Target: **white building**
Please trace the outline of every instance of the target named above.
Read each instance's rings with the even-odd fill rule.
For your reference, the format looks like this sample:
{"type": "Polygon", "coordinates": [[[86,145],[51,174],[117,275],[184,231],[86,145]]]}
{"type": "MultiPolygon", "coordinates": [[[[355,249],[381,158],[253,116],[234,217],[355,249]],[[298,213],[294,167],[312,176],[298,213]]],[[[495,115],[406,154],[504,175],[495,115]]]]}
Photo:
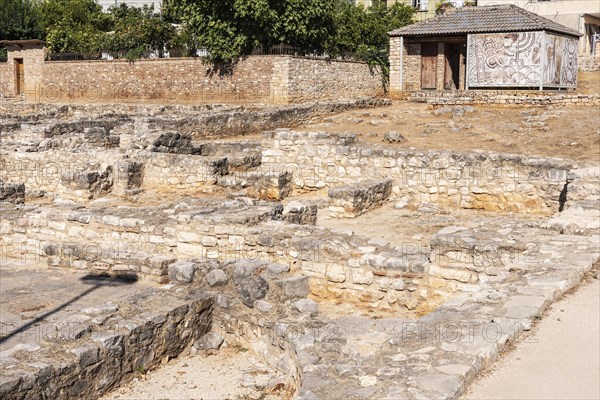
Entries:
{"type": "Polygon", "coordinates": [[[98,0],[98,4],[102,6],[105,11],[112,6],[117,5],[121,3],[125,3],[129,5],[141,7],[146,4],[149,5],[153,4],[156,11],[159,11],[163,1],[161,0],[98,0]]]}

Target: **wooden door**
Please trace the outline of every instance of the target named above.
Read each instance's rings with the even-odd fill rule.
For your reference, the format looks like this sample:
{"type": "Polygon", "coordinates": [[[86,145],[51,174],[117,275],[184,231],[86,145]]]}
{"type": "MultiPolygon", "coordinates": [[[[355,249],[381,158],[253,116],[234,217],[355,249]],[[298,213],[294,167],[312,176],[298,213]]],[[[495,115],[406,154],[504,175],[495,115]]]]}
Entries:
{"type": "Polygon", "coordinates": [[[444,82],[444,90],[455,90],[459,89],[460,71],[460,60],[461,44],[445,44],[445,59],[444,82]]]}
{"type": "Polygon", "coordinates": [[[421,89],[436,89],[436,78],[438,47],[437,43],[421,43],[421,89]]]}
{"type": "Polygon", "coordinates": [[[16,67],[16,89],[17,95],[19,95],[23,93],[25,89],[25,85],[24,66],[23,59],[15,59],[16,67]]]}

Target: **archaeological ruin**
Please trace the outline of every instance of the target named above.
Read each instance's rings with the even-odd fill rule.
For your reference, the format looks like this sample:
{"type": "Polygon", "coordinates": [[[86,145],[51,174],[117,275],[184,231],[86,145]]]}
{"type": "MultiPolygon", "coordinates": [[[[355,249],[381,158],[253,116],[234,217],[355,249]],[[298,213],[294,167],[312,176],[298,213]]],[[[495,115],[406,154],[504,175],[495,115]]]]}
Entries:
{"type": "Polygon", "coordinates": [[[247,349],[268,366],[271,376],[260,389],[279,398],[455,398],[511,343],[528,331],[550,303],[575,286],[600,258],[598,236],[599,166],[576,161],[492,152],[421,150],[398,143],[368,143],[355,134],[302,128],[345,110],[386,110],[389,100],[366,99],[306,106],[254,107],[203,105],[65,105],[14,103],[2,113],[0,182],[2,250],[2,332],[0,352],[0,397],[8,399],[97,398],[182,354],[213,352],[226,346],[247,349]],[[368,235],[360,225],[370,226],[380,234],[368,235]]]}
{"type": "MultiPolygon", "coordinates": [[[[207,374],[229,361],[231,380],[244,385],[240,392],[226,392],[226,381],[180,377],[178,390],[197,390],[194,394],[249,399],[456,399],[510,347],[532,334],[549,306],[598,268],[600,258],[600,167],[598,161],[598,90],[558,92],[504,91],[459,92],[415,91],[393,102],[383,92],[379,72],[362,63],[328,61],[289,56],[248,56],[230,78],[209,77],[196,59],[50,62],[45,59],[42,43],[11,43],[8,63],[0,66],[0,377],[0,399],[119,399],[120,391],[137,382],[149,386],[157,373],[182,360],[207,374]],[[13,83],[17,58],[26,62],[24,87],[13,83]],[[187,82],[171,82],[170,75],[190,76],[187,82]]],[[[411,83],[405,74],[403,83],[392,78],[392,87],[411,83]]],[[[178,397],[165,389],[156,398],[178,397]]]]}

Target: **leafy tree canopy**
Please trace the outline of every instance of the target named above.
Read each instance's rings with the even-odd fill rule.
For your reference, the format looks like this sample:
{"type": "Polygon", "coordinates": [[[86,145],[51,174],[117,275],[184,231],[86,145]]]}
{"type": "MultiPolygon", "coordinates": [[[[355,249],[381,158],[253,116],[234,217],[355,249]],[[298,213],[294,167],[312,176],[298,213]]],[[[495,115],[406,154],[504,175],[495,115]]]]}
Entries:
{"type": "Polygon", "coordinates": [[[256,46],[270,47],[275,44],[282,43],[318,50],[322,49],[324,41],[333,31],[333,7],[336,0],[206,0],[202,1],[190,0],[180,0],[166,3],[167,12],[187,26],[197,36],[199,44],[208,50],[210,61],[217,64],[234,62],[240,57],[251,53],[256,46]]]}
{"type": "Polygon", "coordinates": [[[32,0],[0,0],[0,39],[8,40],[31,39],[38,39],[42,37],[43,33],[39,17],[38,9],[32,0]]]}
{"type": "Polygon", "coordinates": [[[102,7],[94,0],[43,0],[40,4],[40,13],[41,23],[46,33],[46,42],[49,49],[58,52],[67,52],[71,51],[84,52],[97,51],[101,46],[104,38],[103,33],[110,28],[110,20],[106,14],[102,12],[102,7]]]}
{"type": "Polygon", "coordinates": [[[162,18],[160,14],[155,13],[153,6],[135,7],[122,3],[118,6],[114,6],[109,9],[112,25],[114,30],[106,36],[105,46],[107,50],[129,52],[131,56],[137,54],[141,55],[147,52],[157,50],[161,53],[165,47],[169,46],[173,40],[176,34],[174,26],[162,18]]]}

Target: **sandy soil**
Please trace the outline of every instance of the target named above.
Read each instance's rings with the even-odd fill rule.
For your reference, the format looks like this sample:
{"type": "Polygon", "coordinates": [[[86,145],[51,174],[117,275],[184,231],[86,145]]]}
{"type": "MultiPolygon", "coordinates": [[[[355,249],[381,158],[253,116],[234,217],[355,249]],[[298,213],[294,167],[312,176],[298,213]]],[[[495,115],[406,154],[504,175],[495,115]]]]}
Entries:
{"type": "Polygon", "coordinates": [[[543,318],[529,338],[517,345],[516,349],[497,362],[491,371],[474,384],[462,400],[485,400],[496,399],[500,400],[589,399],[600,399],[600,283],[597,278],[592,281],[553,305],[549,314],[543,318]]]}
{"type": "MultiPolygon", "coordinates": [[[[386,146],[413,147],[420,149],[455,150],[463,151],[480,150],[564,158],[583,161],[600,162],[600,107],[596,106],[561,107],[557,106],[474,106],[475,112],[439,113],[426,104],[395,101],[392,106],[349,111],[325,118],[300,129],[333,132],[349,132],[357,134],[362,141],[377,143],[383,143],[382,138],[387,131],[397,131],[406,138],[406,142],[398,144],[386,144],[386,146]]],[[[600,93],[600,72],[581,73],[579,93],[600,93]]]]}
{"type": "Polygon", "coordinates": [[[397,144],[386,143],[386,146],[411,147],[421,149],[452,150],[459,151],[482,150],[563,158],[586,161],[599,161],[600,141],[599,107],[558,107],[554,106],[538,107],[516,107],[474,106],[475,111],[458,115],[451,112],[435,115],[436,111],[426,104],[402,102],[394,102],[393,106],[361,110],[355,110],[324,118],[321,122],[306,126],[301,130],[314,130],[330,132],[349,132],[357,134],[361,141],[376,143],[383,143],[383,135],[390,131],[397,131],[407,138],[405,142],[397,144]]]}
{"type": "Polygon", "coordinates": [[[140,372],[136,378],[130,383],[101,398],[101,400],[153,400],[170,399],[185,400],[192,399],[199,400],[258,399],[266,400],[278,398],[265,393],[256,386],[266,385],[273,377],[269,371],[264,369],[260,362],[248,352],[233,348],[220,349],[218,354],[205,357],[200,355],[179,357],[158,369],[144,374],[140,372]]]}

